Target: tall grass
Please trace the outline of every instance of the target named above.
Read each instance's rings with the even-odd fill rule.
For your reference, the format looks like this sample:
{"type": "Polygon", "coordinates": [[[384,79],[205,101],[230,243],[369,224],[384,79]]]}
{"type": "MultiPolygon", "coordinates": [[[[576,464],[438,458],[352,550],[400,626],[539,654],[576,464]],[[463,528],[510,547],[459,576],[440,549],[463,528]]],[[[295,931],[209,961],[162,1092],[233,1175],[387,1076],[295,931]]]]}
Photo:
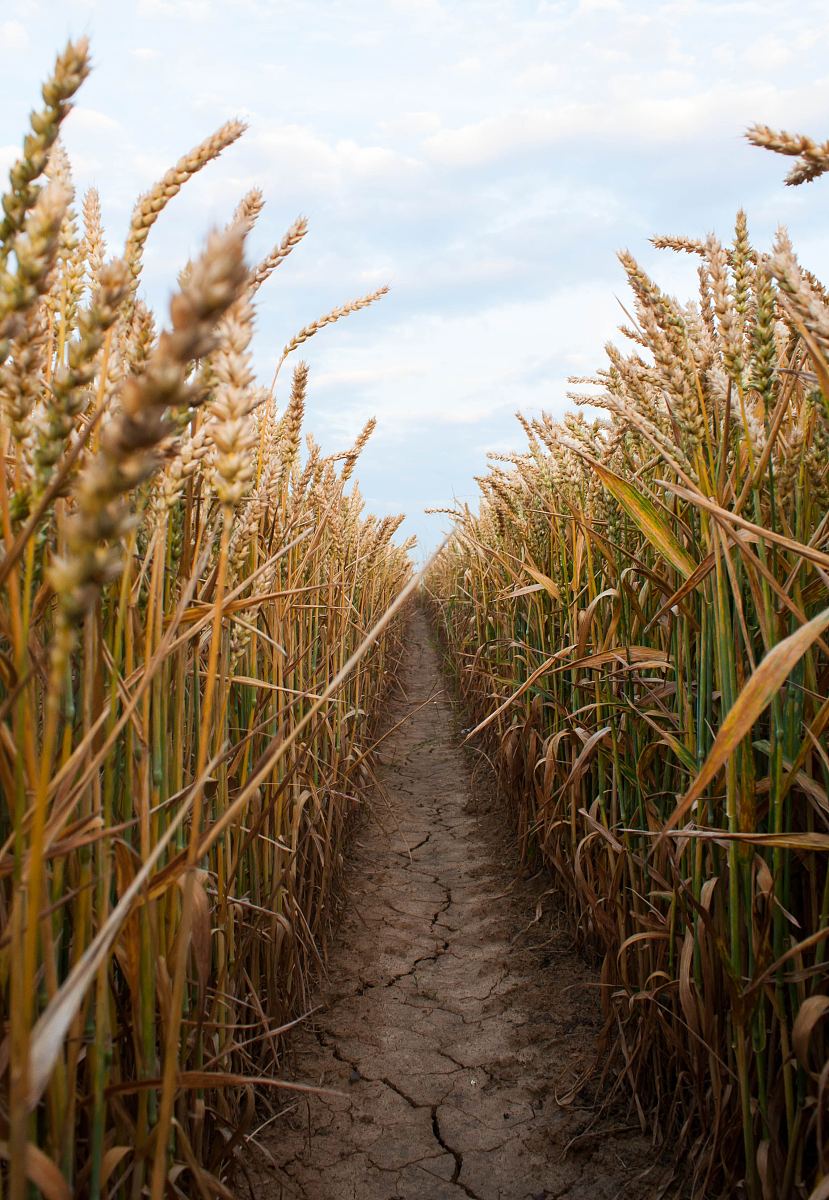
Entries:
{"type": "MultiPolygon", "coordinates": [[[[255,1132],[254,1086],[279,1083],[281,1026],[308,1007],[306,982],[328,918],[345,827],[369,775],[371,728],[397,661],[399,630],[386,615],[410,574],[407,553],[391,540],[400,520],[368,517],[350,477],[373,424],[342,455],[324,456],[311,439],[300,453],[308,367],[297,365],[285,404],[254,381],[250,353],[256,292],[305,235],[301,219],[260,265],[245,264],[244,240],[263,207],[259,191],[244,197],[226,229],[210,236],[200,257],[182,271],[163,332],[138,295],[145,241],[159,214],[184,183],[237,138],[243,127],[232,121],[187,155],[136,204],[122,256],[106,262],[97,195],[87,193],[80,223],[59,132],[73,96],[88,72],[88,47],[80,41],[60,55],[11,176],[0,224],[0,392],[3,465],[0,475],[0,1152],[2,1193],[21,1200],[33,1185],[47,1196],[227,1195],[225,1183],[245,1137],[255,1132]]],[[[379,298],[382,289],[305,327],[286,346],[277,368],[316,331],[379,298]]]]}
{"type": "MultiPolygon", "coordinates": [[[[480,481],[480,511],[457,510],[454,536],[428,578],[430,601],[479,734],[488,738],[515,809],[523,850],[551,866],[581,941],[602,959],[601,992],[606,1022],[597,1069],[612,1093],[624,1081],[642,1123],[677,1151],[696,1196],[819,1197],[829,1196],[828,1062],[829,814],[829,644],[829,298],[820,284],[799,266],[784,231],[768,255],[754,250],[741,212],[732,246],[665,237],[655,243],[699,258],[700,297],[685,306],[663,293],[627,253],[621,256],[634,298],[627,354],[608,346],[608,363],[574,400],[604,410],[602,417],[521,420],[529,444],[521,454],[503,456],[480,481]]],[[[829,165],[827,147],[758,128],[753,140],[800,157],[789,182],[813,178],[829,165]]]]}

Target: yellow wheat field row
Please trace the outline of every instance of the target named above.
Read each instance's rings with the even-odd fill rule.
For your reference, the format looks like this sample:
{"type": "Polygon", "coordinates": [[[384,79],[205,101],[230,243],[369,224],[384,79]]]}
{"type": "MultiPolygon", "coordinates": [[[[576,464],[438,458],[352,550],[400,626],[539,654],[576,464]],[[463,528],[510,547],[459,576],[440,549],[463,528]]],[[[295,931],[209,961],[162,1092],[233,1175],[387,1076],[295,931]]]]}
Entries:
{"type": "MultiPolygon", "coordinates": [[[[253,190],[182,272],[162,330],[139,295],[144,245],[156,219],[182,186],[244,132],[232,121],[180,160],[135,206],[123,252],[108,259],[96,192],[86,193],[79,216],[59,129],[90,64],[81,41],[60,54],[11,175],[0,224],[0,392],[4,469],[0,474],[0,1027],[0,1147],[3,1194],[22,1200],[32,1183],[48,1198],[226,1193],[243,1132],[253,1134],[252,1080],[280,1086],[280,1029],[307,1006],[306,977],[328,918],[343,832],[369,775],[373,720],[395,670],[399,632],[388,611],[409,580],[408,550],[391,541],[401,519],[368,517],[351,475],[374,422],[342,454],[325,456],[310,436],[300,448],[309,369],[296,365],[284,404],[255,382],[250,356],[256,294],[306,234],[301,218],[259,265],[245,261],[245,237],[262,212],[263,195],[253,190]]],[[[306,326],[286,344],[276,371],[309,336],[380,298],[383,288],[306,326]]]]}

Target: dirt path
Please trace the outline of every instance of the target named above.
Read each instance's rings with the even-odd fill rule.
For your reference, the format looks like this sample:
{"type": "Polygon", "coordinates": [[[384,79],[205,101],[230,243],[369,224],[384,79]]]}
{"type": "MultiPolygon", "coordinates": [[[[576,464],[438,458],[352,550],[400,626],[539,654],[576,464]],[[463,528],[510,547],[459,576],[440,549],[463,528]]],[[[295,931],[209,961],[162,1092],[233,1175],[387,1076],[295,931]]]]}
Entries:
{"type": "Polygon", "coordinates": [[[301,1099],[290,1114],[273,1125],[267,1148],[278,1165],[259,1194],[267,1200],[297,1196],[310,1200],[586,1200],[649,1194],[639,1179],[649,1150],[636,1131],[618,1123],[606,1133],[607,1119],[585,1134],[594,1114],[556,1105],[555,1091],[563,1092],[591,1056],[597,1024],[594,993],[577,986],[595,980],[571,951],[565,933],[552,935],[547,919],[529,928],[543,885],[515,884],[516,863],[503,822],[491,812],[491,802],[473,794],[467,757],[460,749],[452,710],[423,615],[413,617],[405,685],[407,697],[396,702],[391,717],[412,716],[383,746],[380,780],[386,794],[357,836],[346,878],[347,906],[328,961],[329,989],[319,998],[323,1006],[292,1043],[297,1078],[343,1090],[345,1097],[301,1099]]]}

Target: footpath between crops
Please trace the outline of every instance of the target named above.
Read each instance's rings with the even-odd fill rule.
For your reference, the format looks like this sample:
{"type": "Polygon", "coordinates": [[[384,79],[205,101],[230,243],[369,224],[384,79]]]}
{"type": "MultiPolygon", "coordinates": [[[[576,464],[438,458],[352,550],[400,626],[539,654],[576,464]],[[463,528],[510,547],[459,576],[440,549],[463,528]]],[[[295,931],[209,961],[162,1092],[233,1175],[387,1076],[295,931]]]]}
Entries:
{"type": "Polygon", "coordinates": [[[257,1178],[256,1200],[460,1200],[596,1200],[652,1194],[641,1174],[655,1154],[623,1112],[597,1116],[589,1107],[556,1103],[592,1058],[599,1024],[596,978],[573,952],[568,933],[551,927],[548,882],[520,880],[506,824],[460,746],[459,731],[424,616],[413,615],[401,695],[394,703],[391,722],[410,716],[382,745],[380,787],[370,819],[358,830],[346,870],[347,906],[332,945],[317,1011],[291,1041],[291,1061],[295,1078],[346,1094],[291,1098],[284,1115],[270,1126],[265,1144],[273,1164],[257,1178]]]}

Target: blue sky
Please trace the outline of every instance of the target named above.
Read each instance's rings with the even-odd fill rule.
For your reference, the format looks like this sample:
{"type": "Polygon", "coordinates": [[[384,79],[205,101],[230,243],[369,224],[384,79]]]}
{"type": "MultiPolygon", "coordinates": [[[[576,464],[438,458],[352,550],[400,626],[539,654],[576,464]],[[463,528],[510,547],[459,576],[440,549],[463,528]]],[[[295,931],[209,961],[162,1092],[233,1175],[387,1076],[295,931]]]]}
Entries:
{"type": "Polygon", "coordinates": [[[3,0],[0,10],[3,104],[0,110],[0,167],[10,162],[55,51],[71,36],[90,35],[96,67],[65,130],[79,188],[99,186],[112,253],[121,247],[133,200],[182,154],[231,115],[250,123],[247,135],[187,186],[160,219],[147,245],[146,290],[154,305],[163,306],[178,269],[250,186],[262,186],[268,203],[252,238],[252,253],[265,252],[300,212],[309,217],[310,235],[259,295],[257,354],[263,380],[290,334],[332,307],[388,281],[393,291],[378,305],[320,333],[303,350],[312,367],[308,426],[327,450],[346,446],[370,414],[379,424],[358,471],[367,502],[377,513],[404,511],[425,548],[435,544],[446,521],[423,515],[423,508],[476,497],[473,476],[485,470],[487,450],[521,446],[514,410],[563,412],[568,375],[592,371],[621,318],[624,283],[614,252],[626,246],[671,290],[685,297],[693,286],[693,264],[648,246],[650,233],[729,234],[737,206],[745,206],[755,240],[763,246],[785,221],[806,264],[827,275],[829,240],[821,183],[797,190],[783,188],[784,161],[747,146],[740,135],[752,120],[829,137],[829,6],[822,0],[382,0],[137,0],[3,0]]]}

